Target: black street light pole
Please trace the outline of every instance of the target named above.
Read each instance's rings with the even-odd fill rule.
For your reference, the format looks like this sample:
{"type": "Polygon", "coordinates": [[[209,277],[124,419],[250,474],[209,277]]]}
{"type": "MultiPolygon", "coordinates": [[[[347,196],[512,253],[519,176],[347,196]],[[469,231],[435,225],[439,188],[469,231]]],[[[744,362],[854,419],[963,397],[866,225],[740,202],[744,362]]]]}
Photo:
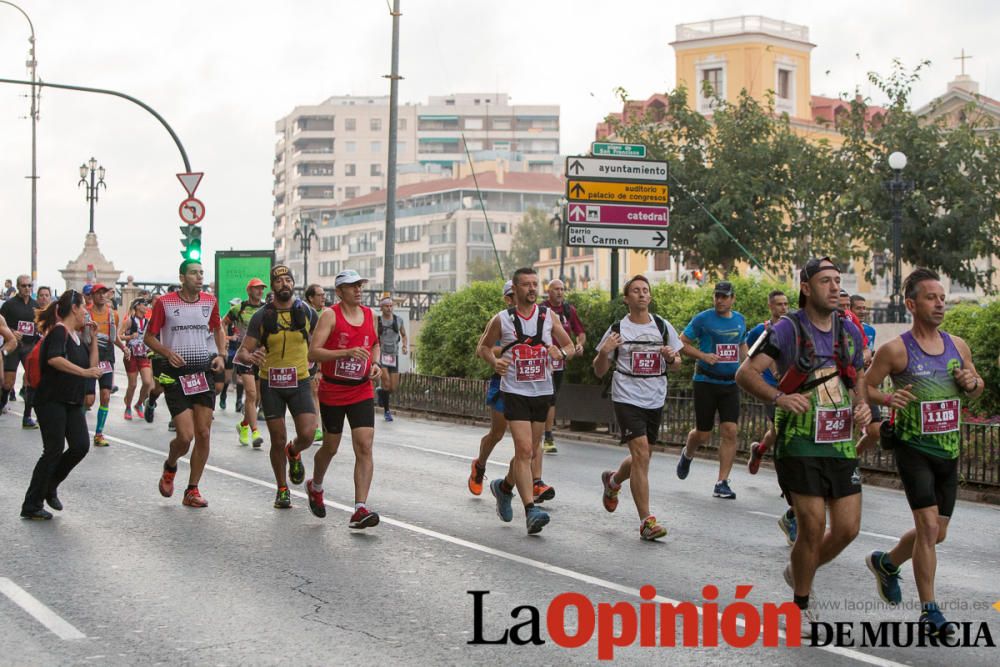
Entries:
{"type": "Polygon", "coordinates": [[[293,238],[300,240],[300,246],[303,256],[303,288],[308,287],[308,256],[311,246],[312,239],[319,239],[315,229],[316,224],[311,217],[306,217],[301,217],[297,223],[293,238]]]}
{"type": "Polygon", "coordinates": [[[86,189],[86,200],[90,204],[89,227],[89,233],[94,235],[94,205],[98,200],[98,196],[99,188],[103,186],[106,189],[105,177],[106,171],[103,166],[98,167],[96,159],[93,156],[88,162],[80,166],[79,171],[81,178],[77,186],[83,185],[86,189]],[[87,179],[88,173],[90,178],[88,183],[87,179]]]}
{"type": "Polygon", "coordinates": [[[902,200],[907,193],[913,190],[914,184],[912,180],[904,180],[901,174],[907,163],[907,158],[902,152],[896,151],[889,156],[888,163],[893,172],[893,178],[885,182],[884,186],[890,193],[892,200],[892,234],[894,267],[893,272],[893,291],[890,308],[893,322],[898,323],[905,322],[905,307],[901,290],[901,235],[902,213],[902,200]]]}
{"type": "Polygon", "coordinates": [[[566,206],[569,201],[563,197],[559,199],[549,224],[557,226],[560,242],[560,253],[559,280],[565,284],[565,274],[564,267],[565,263],[566,241],[566,219],[567,211],[566,206]]]}

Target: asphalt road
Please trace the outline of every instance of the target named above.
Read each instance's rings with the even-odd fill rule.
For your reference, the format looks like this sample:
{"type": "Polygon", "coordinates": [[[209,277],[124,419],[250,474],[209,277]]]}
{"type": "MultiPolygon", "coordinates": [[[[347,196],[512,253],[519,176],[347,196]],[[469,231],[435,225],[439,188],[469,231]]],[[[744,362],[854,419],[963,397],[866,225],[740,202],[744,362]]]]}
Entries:
{"type": "MultiPolygon", "coordinates": [[[[14,665],[94,664],[313,665],[393,663],[411,665],[528,663],[537,665],[597,662],[598,639],[573,649],[556,646],[546,628],[546,611],[555,595],[573,591],[597,602],[639,604],[638,588],[653,585],[662,602],[689,601],[701,605],[704,585],[716,585],[720,608],[734,599],[738,585],[753,585],[746,600],[756,607],[791,599],[781,574],[789,550],[775,520],[784,507],[771,469],[752,477],[739,467],[732,478],[737,501],[712,499],[717,463],[698,459],[684,483],[674,477],[675,455],[653,455],[652,509],[671,532],[661,543],[638,540],[638,519],[626,487],[615,515],[601,508],[600,472],[618,465],[623,449],[561,440],[559,454],[545,459],[545,479],[558,493],[546,507],[553,519],[540,535],[527,537],[520,508],[509,525],[498,520],[489,491],[477,499],[466,490],[468,468],[484,429],[408,417],[377,424],[375,479],[369,505],[383,515],[382,525],[359,533],[346,527],[353,500],[353,455],[346,439],[326,479],[327,519],[312,517],[300,486],[290,511],[272,509],[274,491],[266,451],[238,446],[233,411],[216,413],[210,467],[200,485],[210,507],[196,511],[157,494],[156,485],[169,438],[163,401],[155,423],[123,422],[118,394],[106,432],[112,446],[92,451],[59,490],[66,509],[49,522],[22,521],[17,513],[41,444],[38,432],[22,431],[16,413],[0,416],[0,542],[0,663],[14,665]],[[542,645],[468,645],[474,633],[472,590],[490,591],[483,599],[483,638],[496,640],[506,629],[529,619],[521,605],[539,608],[542,645]]],[[[873,549],[887,549],[912,520],[902,492],[866,487],[861,535],[837,560],[820,571],[814,589],[825,605],[823,621],[914,621],[918,613],[911,567],[906,567],[902,591],[910,610],[882,606],[862,559],[873,549]]],[[[951,621],[987,622],[994,641],[1000,642],[1000,613],[988,607],[1000,599],[1000,509],[959,501],[947,540],[939,549],[938,600],[967,606],[947,614],[951,621]]],[[[806,660],[819,665],[996,665],[1000,655],[995,648],[816,648],[762,647],[643,648],[637,644],[614,651],[615,660],[639,664],[797,665],[806,660]]],[[[487,476],[500,475],[513,448],[508,438],[499,446],[487,476]]],[[[568,613],[567,634],[578,632],[577,615],[568,613]]],[[[181,490],[186,479],[186,461],[177,475],[181,490]]],[[[309,478],[312,454],[304,455],[309,478]]]]}

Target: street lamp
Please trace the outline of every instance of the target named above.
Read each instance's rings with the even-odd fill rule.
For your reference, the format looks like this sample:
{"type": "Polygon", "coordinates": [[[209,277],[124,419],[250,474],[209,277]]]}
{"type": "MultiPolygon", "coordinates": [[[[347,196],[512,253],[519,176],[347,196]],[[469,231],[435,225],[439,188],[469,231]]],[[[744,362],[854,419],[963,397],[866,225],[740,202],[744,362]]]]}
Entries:
{"type": "Polygon", "coordinates": [[[98,167],[97,160],[93,157],[86,163],[81,165],[79,169],[80,179],[78,186],[82,185],[86,187],[86,200],[90,205],[89,228],[89,233],[94,235],[94,205],[98,200],[98,196],[99,188],[103,186],[106,189],[105,177],[106,171],[103,166],[98,167]],[[90,177],[89,184],[87,179],[88,173],[90,177]]]}
{"type": "Polygon", "coordinates": [[[564,197],[560,197],[557,202],[553,207],[553,216],[550,220],[550,224],[556,226],[559,232],[560,244],[560,256],[559,279],[565,283],[565,271],[564,273],[566,235],[565,231],[566,219],[566,207],[568,200],[564,197]]]}
{"type": "Polygon", "coordinates": [[[893,171],[893,178],[884,183],[884,187],[889,191],[892,201],[892,232],[894,271],[893,280],[893,291],[890,309],[893,323],[901,323],[905,321],[905,308],[901,291],[901,238],[902,204],[903,197],[914,188],[913,180],[904,180],[901,175],[907,164],[907,158],[901,151],[895,151],[887,157],[889,166],[893,171]]]}
{"type": "Polygon", "coordinates": [[[308,255],[310,250],[312,239],[319,239],[315,229],[316,223],[308,216],[302,216],[296,222],[293,238],[300,240],[300,247],[303,257],[303,287],[308,287],[308,255]]]}

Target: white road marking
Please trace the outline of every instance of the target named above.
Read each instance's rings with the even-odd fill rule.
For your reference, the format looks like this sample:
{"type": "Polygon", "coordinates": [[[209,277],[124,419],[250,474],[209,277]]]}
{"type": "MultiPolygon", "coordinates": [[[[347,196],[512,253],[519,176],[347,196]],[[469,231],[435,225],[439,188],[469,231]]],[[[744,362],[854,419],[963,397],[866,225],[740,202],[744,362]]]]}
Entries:
{"type": "Polygon", "coordinates": [[[21,608],[49,630],[63,640],[84,639],[85,635],[15,583],[8,578],[0,577],[0,592],[21,608]]]}
{"type": "MultiPolygon", "coordinates": [[[[898,541],[899,537],[862,530],[858,534],[889,540],[894,542],[898,541]]],[[[768,513],[756,511],[746,511],[750,514],[772,518],[776,520],[782,515],[775,515],[768,513]]]]}
{"type": "MultiPolygon", "coordinates": [[[[379,520],[383,523],[459,546],[581,582],[637,598],[641,597],[638,589],[516,554],[504,551],[381,515],[379,520]]],[[[860,662],[881,667],[907,667],[903,664],[880,658],[847,648],[826,646],[816,648],[860,662]]],[[[208,464],[205,469],[269,489],[277,488],[274,483],[208,464]]],[[[108,440],[162,457],[166,452],[112,436],[105,436],[108,440]]],[[[354,507],[327,500],[324,505],[349,513],[354,513],[354,507]]],[[[662,596],[655,596],[654,601],[678,606],[682,602],[662,596]]],[[[290,489],[291,494],[306,500],[307,493],[290,489]]],[[[744,627],[743,619],[738,617],[737,625],[744,627]]],[[[704,609],[696,605],[700,617],[704,609]]],[[[182,462],[189,463],[188,458],[180,458],[182,462]]],[[[779,636],[784,638],[784,633],[779,630],[779,636]]]]}

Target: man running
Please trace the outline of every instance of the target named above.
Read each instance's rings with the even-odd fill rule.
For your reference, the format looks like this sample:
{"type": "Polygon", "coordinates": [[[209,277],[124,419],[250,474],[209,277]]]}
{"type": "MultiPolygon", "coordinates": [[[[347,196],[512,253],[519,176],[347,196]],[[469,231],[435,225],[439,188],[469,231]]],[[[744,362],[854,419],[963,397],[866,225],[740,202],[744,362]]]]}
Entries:
{"type": "MultiPolygon", "coordinates": [[[[4,358],[2,391],[0,397],[0,414],[4,410],[9,398],[13,395],[18,365],[25,367],[28,356],[38,339],[35,323],[35,311],[39,306],[31,296],[32,283],[29,275],[20,275],[16,280],[16,293],[12,294],[0,307],[0,313],[17,344],[4,358]]],[[[31,387],[25,387],[24,400],[25,404],[22,419],[22,429],[35,429],[39,427],[31,416],[33,403],[34,391],[31,387]]]]}
{"type": "Polygon", "coordinates": [[[692,460],[700,446],[710,441],[717,413],[719,417],[721,442],[719,449],[719,476],[713,491],[714,498],[735,499],[737,495],[731,490],[729,477],[737,451],[737,432],[740,410],[740,392],[735,382],[735,374],[741,360],[746,357],[746,325],[743,315],[733,310],[734,288],[730,281],[721,281],[714,286],[714,308],[703,311],[694,317],[680,337],[684,344],[682,353],[696,360],[693,389],[696,425],[689,433],[677,465],[676,474],[682,480],[688,476],[692,460]]]}
{"type": "MultiPolygon", "coordinates": [[[[99,391],[99,404],[93,443],[95,447],[107,447],[109,443],[103,434],[110,408],[110,397],[114,390],[115,347],[121,349],[127,363],[131,357],[131,351],[122,341],[120,336],[118,312],[108,303],[111,289],[101,283],[95,283],[91,290],[92,304],[86,309],[89,320],[96,324],[96,334],[98,342],[99,366],[103,372],[98,380],[91,379],[87,381],[85,404],[88,408],[92,406],[99,391]]],[[[94,334],[85,330],[85,336],[94,334]]]]}
{"type": "Polygon", "coordinates": [[[531,268],[518,268],[512,277],[515,306],[499,313],[491,319],[479,343],[477,354],[500,375],[506,417],[514,443],[515,453],[505,478],[493,480],[489,486],[496,500],[497,514],[506,523],[514,518],[511,503],[515,485],[524,506],[528,534],[537,534],[549,522],[550,516],[535,505],[531,462],[536,443],[540,443],[552,393],[552,384],[549,359],[567,360],[575,353],[575,348],[556,316],[545,306],[536,304],[539,284],[536,272],[531,268]],[[493,348],[499,342],[502,347],[502,356],[498,359],[493,348]]]}
{"type": "MultiPolygon", "coordinates": [[[[245,365],[236,361],[234,366],[244,393],[243,411],[244,417],[241,423],[237,425],[238,438],[241,445],[246,446],[252,442],[254,448],[259,448],[263,443],[263,439],[258,429],[257,421],[258,403],[257,376],[258,370],[252,366],[245,365]]],[[[249,297],[238,306],[233,306],[222,321],[225,326],[235,325],[236,342],[241,342],[245,334],[251,318],[264,304],[262,297],[265,284],[258,278],[253,278],[247,283],[246,292],[249,297]]],[[[237,412],[240,408],[239,399],[237,399],[237,412]]]]}
{"type": "Polygon", "coordinates": [[[945,312],[945,292],[936,272],[918,267],[904,281],[903,290],[906,306],[913,318],[910,330],[894,338],[879,349],[866,379],[870,400],[893,409],[894,458],[916,526],[904,534],[890,552],[874,551],[866,559],[866,564],[875,577],[878,594],[889,604],[899,604],[902,599],[899,583],[901,565],[911,558],[921,607],[919,623],[930,625],[934,634],[950,635],[952,631],[936,602],[935,581],[937,562],[936,545],[944,542],[955,505],[958,485],[958,459],[961,445],[960,418],[963,398],[973,399],[983,394],[984,382],[976,370],[968,344],[960,338],[940,330],[945,312]],[[895,391],[884,394],[879,388],[888,375],[895,391]]]}
{"type": "MultiPolygon", "coordinates": [[[[315,283],[308,286],[304,293],[306,302],[315,313],[317,319],[326,307],[326,293],[323,287],[315,283]]],[[[319,406],[319,399],[318,392],[321,376],[319,364],[314,362],[310,362],[310,373],[312,380],[312,393],[315,406],[319,406]]],[[[323,431],[318,421],[314,436],[314,442],[321,442],[323,438],[323,431]]]]}
{"type": "Polygon", "coordinates": [[[404,355],[408,354],[408,341],[403,319],[393,312],[393,300],[387,296],[380,300],[380,315],[377,320],[377,329],[380,346],[380,358],[379,362],[382,368],[380,376],[380,387],[377,393],[381,406],[384,410],[384,418],[388,423],[393,421],[390,406],[391,395],[399,386],[399,359],[400,352],[404,355]]]}
{"type": "MultiPolygon", "coordinates": [[[[866,339],[867,345],[865,353],[866,370],[870,367],[875,351],[875,345],[876,329],[867,322],[868,310],[865,296],[856,294],[849,297],[849,310],[860,324],[866,339]]],[[[870,406],[872,413],[872,421],[865,430],[863,437],[859,440],[857,447],[859,455],[874,445],[879,441],[882,418],[881,406],[877,403],[871,401],[870,406]]]]}
{"type": "Polygon", "coordinates": [[[143,340],[149,320],[147,310],[147,301],[140,297],[132,302],[129,315],[123,327],[123,339],[131,354],[124,360],[128,383],[124,398],[125,409],[124,418],[132,421],[132,402],[138,379],[140,383],[139,395],[134,406],[138,418],[144,418],[144,406],[153,384],[153,374],[147,348],[143,340]]]}
{"type": "Polygon", "coordinates": [[[809,605],[816,568],[833,560],[859,534],[861,509],[861,481],[853,438],[854,426],[864,428],[870,419],[865,390],[861,331],[837,314],[841,272],[829,258],[810,259],[800,273],[799,310],[768,329],[765,339],[754,348],[754,355],[742,364],[736,376],[740,387],[759,399],[776,404],[776,440],[775,463],[779,484],[786,494],[790,494],[797,520],[797,536],[783,578],[793,589],[794,601],[803,613],[803,621],[818,621],[816,610],[809,605]],[[782,380],[776,390],[761,375],[774,363],[782,380]],[[826,531],[827,510],[830,516],[830,530],[826,531]]]}
{"type": "Polygon", "coordinates": [[[601,378],[612,369],[612,398],[622,444],[627,444],[629,452],[616,471],[608,470],[602,473],[603,494],[602,501],[607,512],[614,512],[618,504],[618,494],[624,481],[628,481],[640,520],[639,533],[642,540],[655,540],[665,536],[668,530],[649,511],[649,467],[652,445],[658,438],[667,389],[666,371],[679,369],[682,363],[679,352],[683,345],[674,328],[669,322],[649,312],[651,297],[649,280],[643,275],[637,275],[624,284],[624,299],[629,311],[628,315],[607,329],[598,346],[598,352],[593,361],[594,372],[601,378]]]}
{"type": "MultiPolygon", "coordinates": [[[[561,280],[555,279],[548,284],[548,297],[544,304],[558,316],[563,327],[570,336],[576,336],[575,355],[582,354],[584,345],[586,341],[586,333],[574,306],[565,300],[565,286],[561,280]]],[[[551,363],[552,369],[553,393],[544,431],[543,448],[545,454],[554,454],[558,452],[552,433],[554,427],[557,397],[563,380],[565,365],[561,359],[553,359],[551,363]]]]}
{"type": "Polygon", "coordinates": [[[165,497],[173,496],[178,459],[187,454],[193,440],[194,446],[190,459],[189,481],[181,504],[196,508],[205,508],[209,504],[200,494],[198,485],[208,460],[215,399],[210,373],[217,373],[224,368],[224,358],[218,353],[226,348],[216,297],[201,291],[204,275],[202,264],[195,260],[183,260],[179,269],[181,289],[157,299],[144,338],[145,345],[167,360],[161,380],[168,409],[175,425],[175,436],[171,441],[158,486],[160,494],[165,497]]]}
{"type": "MultiPolygon", "coordinates": [[[[237,329],[234,322],[223,320],[224,332],[227,343],[225,362],[225,376],[223,386],[219,396],[218,406],[224,412],[227,408],[228,388],[233,382],[235,357],[241,343],[236,338],[237,329]]],[[[242,384],[236,382],[236,411],[240,412],[242,408],[242,384]]],[[[241,303],[241,299],[237,297],[229,300],[229,308],[238,307],[241,303]]]]}
{"type": "Polygon", "coordinates": [[[316,407],[313,401],[308,356],[310,334],[317,325],[317,314],[304,302],[294,297],[294,277],[288,266],[276,265],[270,271],[271,288],[275,295],[274,301],[258,310],[251,319],[238,356],[240,363],[256,366],[259,370],[260,386],[260,407],[267,425],[271,442],[270,458],[278,489],[273,507],[281,509],[292,508],[288,480],[295,484],[303,483],[305,471],[300,454],[312,445],[316,428],[316,407]],[[296,436],[294,441],[288,442],[285,422],[286,409],[290,412],[295,424],[296,436]],[[285,470],[286,461],[289,468],[287,478],[285,470]]]}
{"type": "Polygon", "coordinates": [[[311,511],[319,518],[326,517],[323,483],[326,472],[339,447],[346,417],[351,429],[351,440],[355,455],[354,481],[355,487],[355,510],[348,525],[353,529],[362,529],[377,526],[380,516],[368,508],[367,501],[373,476],[374,396],[372,381],[379,377],[381,369],[377,362],[379,347],[372,309],[362,305],[365,280],[355,270],[346,270],[335,276],[335,290],[340,302],[324,311],[320,318],[309,348],[309,360],[321,363],[322,380],[319,389],[320,409],[324,432],[323,443],[314,456],[314,477],[305,483],[311,511]]]}

